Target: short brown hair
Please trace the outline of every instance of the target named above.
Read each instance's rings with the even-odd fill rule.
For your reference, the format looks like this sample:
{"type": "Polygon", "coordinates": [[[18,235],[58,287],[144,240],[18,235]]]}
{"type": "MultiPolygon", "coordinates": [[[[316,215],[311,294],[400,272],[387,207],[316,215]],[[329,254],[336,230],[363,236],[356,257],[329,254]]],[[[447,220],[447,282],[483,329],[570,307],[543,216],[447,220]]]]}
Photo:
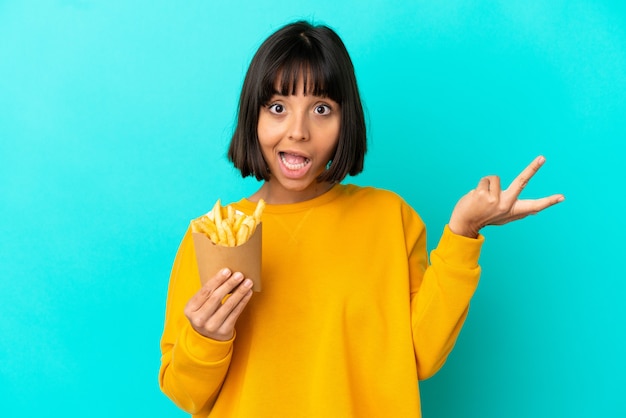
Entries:
{"type": "Polygon", "coordinates": [[[344,43],[334,31],[326,26],[314,26],[303,20],[282,27],[263,42],[254,56],[247,71],[240,96],[237,123],[228,151],[228,158],[241,173],[242,177],[255,176],[257,180],[269,180],[268,167],[262,155],[257,132],[260,108],[266,104],[276,92],[276,83],[279,82],[281,95],[296,94],[295,88],[299,77],[304,77],[305,92],[318,96],[328,97],[341,106],[341,124],[337,148],[328,168],[318,177],[318,181],[340,182],[348,175],[357,175],[362,171],[367,147],[365,119],[353,65],[344,43]]]}

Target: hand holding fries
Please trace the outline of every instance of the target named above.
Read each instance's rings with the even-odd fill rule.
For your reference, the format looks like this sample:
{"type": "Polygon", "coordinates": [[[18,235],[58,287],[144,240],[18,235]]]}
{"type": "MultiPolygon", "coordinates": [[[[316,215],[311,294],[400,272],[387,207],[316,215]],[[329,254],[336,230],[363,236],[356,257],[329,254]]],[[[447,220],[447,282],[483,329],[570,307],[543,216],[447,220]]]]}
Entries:
{"type": "Polygon", "coordinates": [[[233,247],[241,245],[249,240],[254,233],[261,220],[261,216],[265,207],[265,203],[261,198],[258,202],[253,215],[247,215],[237,211],[231,206],[222,207],[219,199],[211,211],[199,218],[192,220],[191,224],[192,232],[197,232],[204,233],[215,244],[229,247],[233,247]]]}
{"type": "Polygon", "coordinates": [[[184,312],[194,330],[204,336],[215,340],[226,341],[233,337],[235,323],[252,296],[252,280],[244,278],[243,274],[239,272],[233,272],[228,269],[222,269],[208,280],[203,286],[188,302],[185,307],[184,312]]]}

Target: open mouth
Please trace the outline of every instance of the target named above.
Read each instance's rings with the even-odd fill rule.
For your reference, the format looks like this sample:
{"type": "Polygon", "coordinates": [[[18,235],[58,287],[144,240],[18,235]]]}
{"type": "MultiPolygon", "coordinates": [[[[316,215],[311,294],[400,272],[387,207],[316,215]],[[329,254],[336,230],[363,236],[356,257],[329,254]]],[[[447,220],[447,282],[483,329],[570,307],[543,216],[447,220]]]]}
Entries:
{"type": "Polygon", "coordinates": [[[283,152],[279,152],[279,156],[283,164],[287,169],[292,170],[299,170],[303,168],[310,163],[310,159],[307,158],[300,155],[283,152]]]}

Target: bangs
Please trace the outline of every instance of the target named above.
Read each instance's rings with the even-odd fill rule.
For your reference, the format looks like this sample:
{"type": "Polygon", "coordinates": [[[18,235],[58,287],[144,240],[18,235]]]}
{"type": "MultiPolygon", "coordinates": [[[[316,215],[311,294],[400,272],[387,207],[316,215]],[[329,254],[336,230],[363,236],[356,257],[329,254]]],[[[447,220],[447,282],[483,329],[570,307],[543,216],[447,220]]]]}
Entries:
{"type": "Polygon", "coordinates": [[[303,41],[303,45],[295,45],[281,57],[277,60],[265,77],[261,91],[260,102],[266,104],[276,94],[285,96],[299,94],[298,88],[304,86],[303,94],[323,97],[327,97],[340,104],[343,98],[341,92],[338,74],[339,70],[326,61],[323,55],[303,41]]]}

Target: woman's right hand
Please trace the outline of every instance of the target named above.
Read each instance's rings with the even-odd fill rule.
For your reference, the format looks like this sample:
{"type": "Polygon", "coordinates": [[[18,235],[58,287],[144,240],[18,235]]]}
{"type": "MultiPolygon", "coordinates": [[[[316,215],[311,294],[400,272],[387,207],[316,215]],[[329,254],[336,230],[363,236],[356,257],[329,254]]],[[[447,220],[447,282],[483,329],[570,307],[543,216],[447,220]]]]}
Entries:
{"type": "Polygon", "coordinates": [[[252,296],[252,281],[244,278],[243,274],[239,272],[232,273],[229,269],[223,269],[211,279],[190,299],[185,308],[184,312],[194,330],[204,336],[215,340],[226,341],[233,337],[235,324],[240,315],[252,296]],[[224,300],[228,294],[228,298],[224,300]]]}

